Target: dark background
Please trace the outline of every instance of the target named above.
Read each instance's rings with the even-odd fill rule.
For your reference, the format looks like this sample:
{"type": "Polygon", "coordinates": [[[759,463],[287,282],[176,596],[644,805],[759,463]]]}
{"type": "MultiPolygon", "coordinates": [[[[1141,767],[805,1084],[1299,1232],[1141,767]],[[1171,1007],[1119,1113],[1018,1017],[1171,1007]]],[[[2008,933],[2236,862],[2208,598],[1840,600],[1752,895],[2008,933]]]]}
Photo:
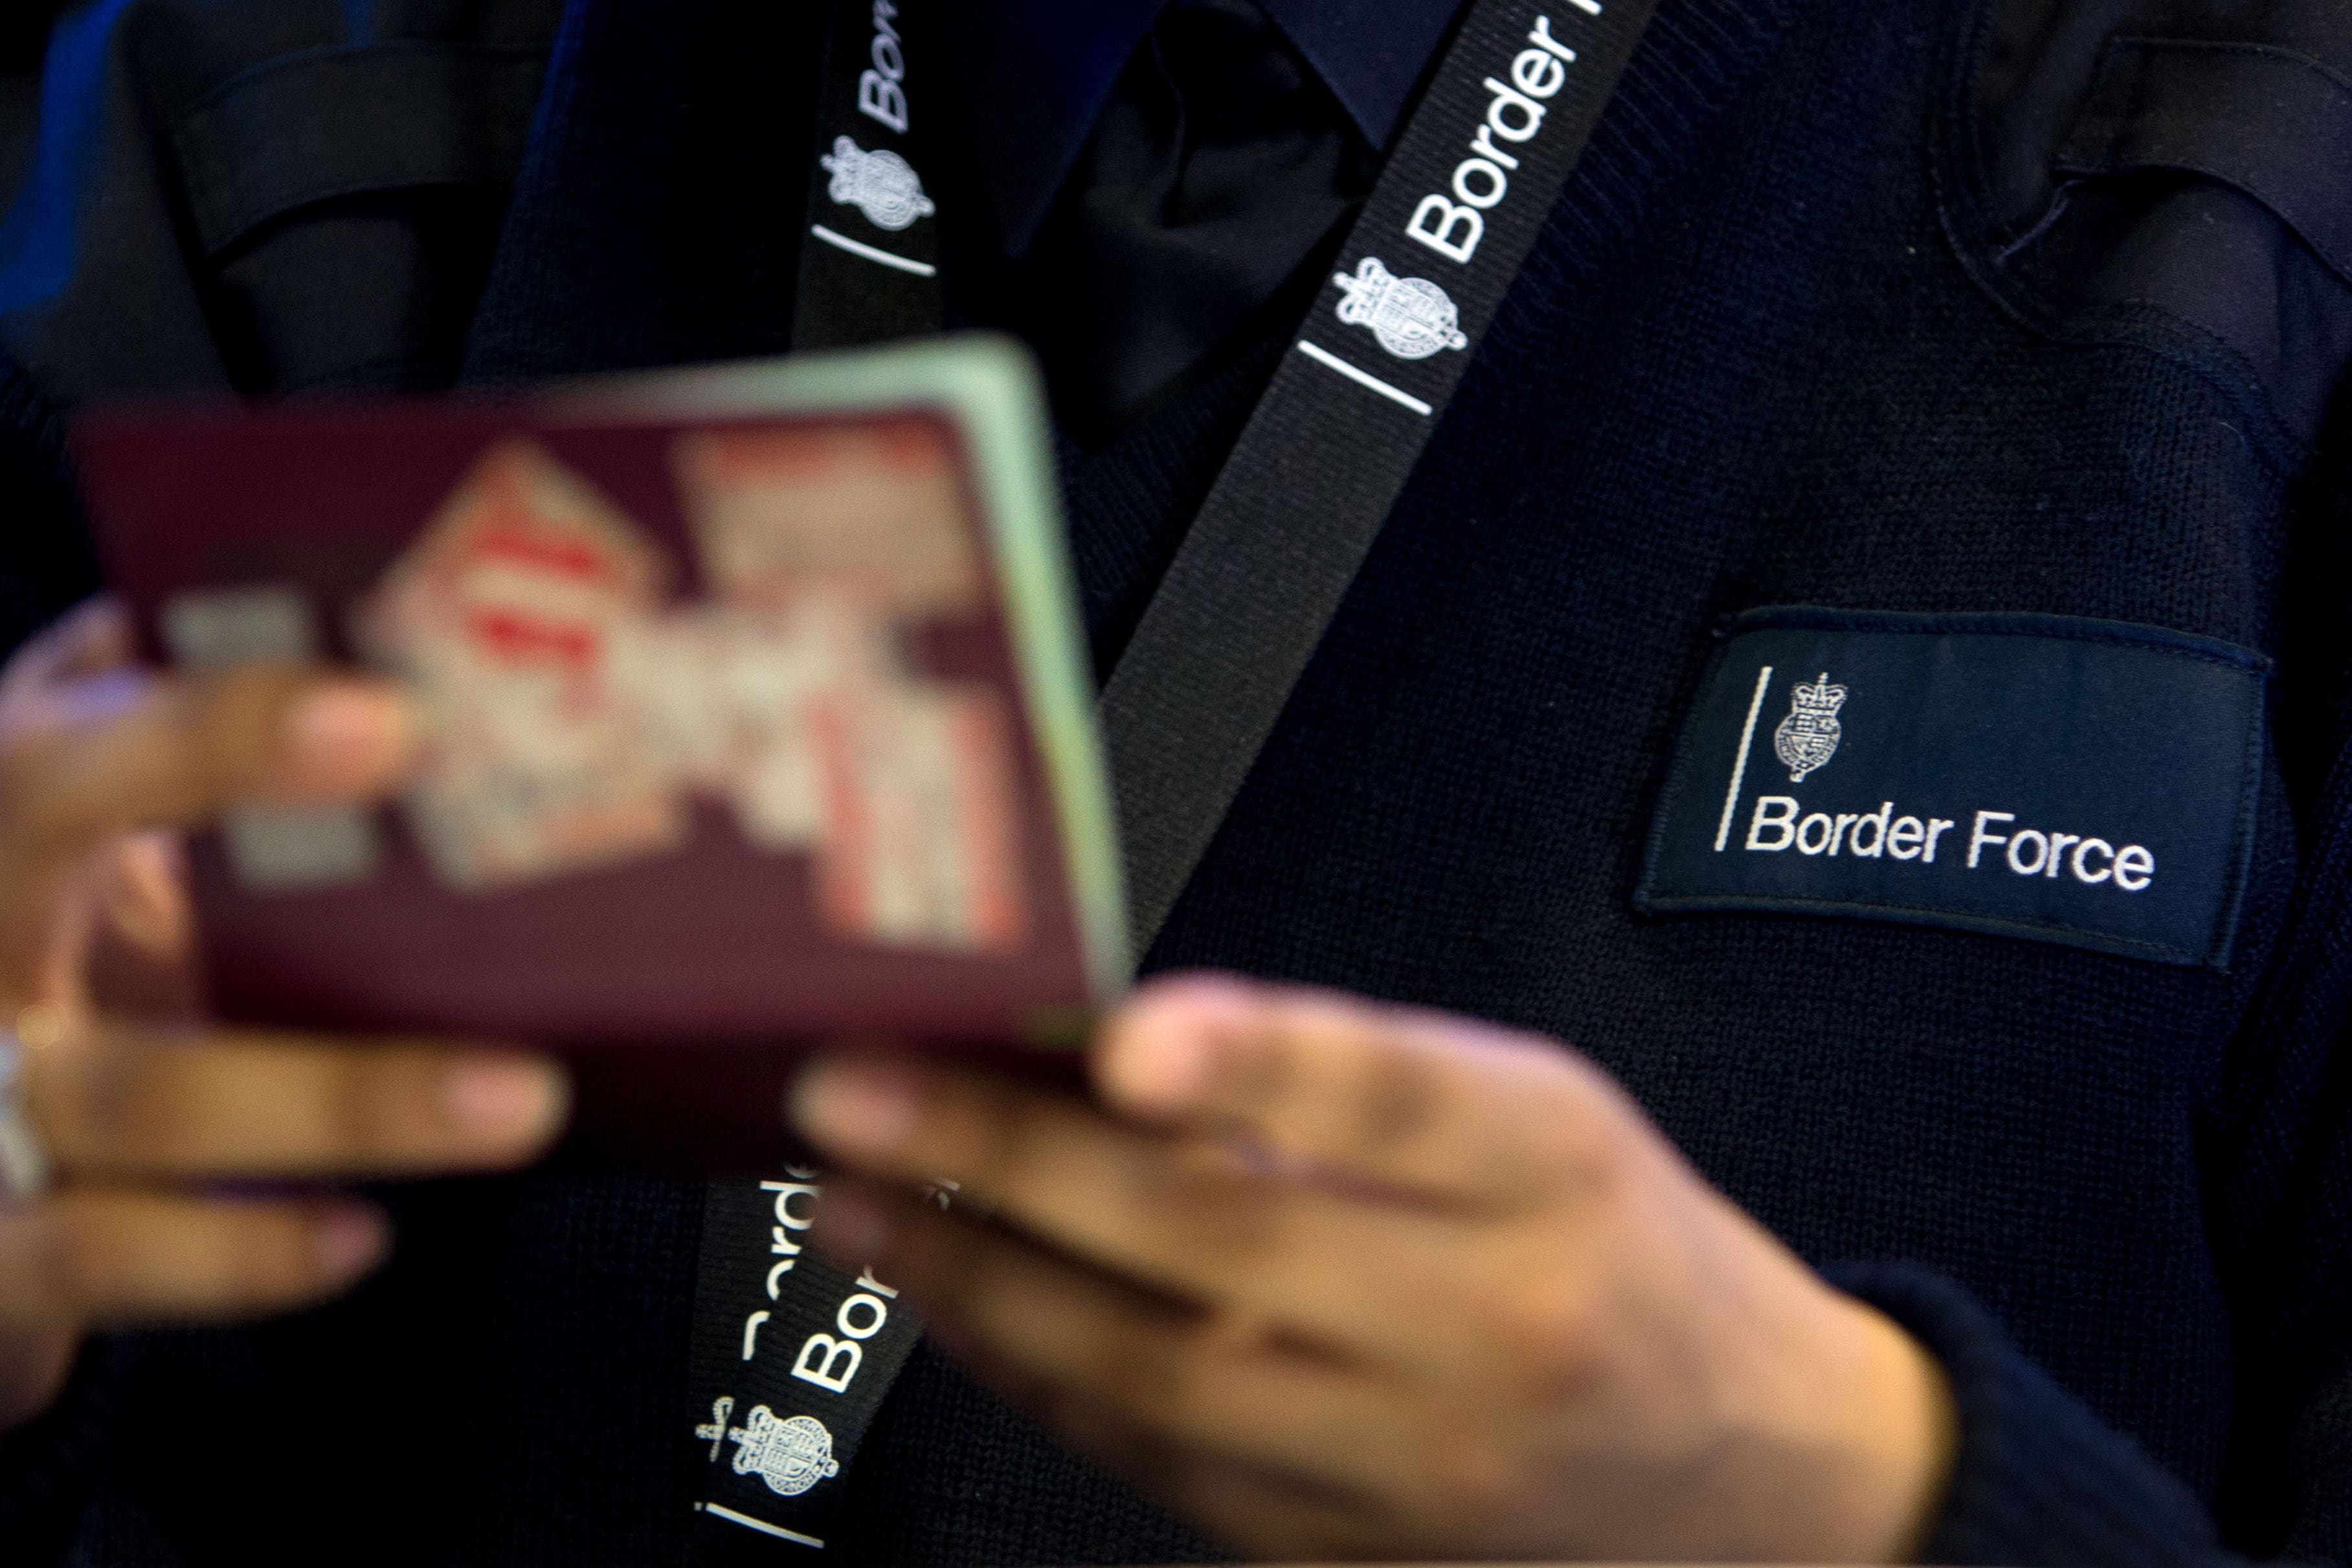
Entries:
{"type": "Polygon", "coordinates": [[[16,0],[15,4],[0,9],[0,200],[13,197],[28,163],[37,122],[39,67],[48,31],[56,16],[64,9],[66,0],[16,0]]]}

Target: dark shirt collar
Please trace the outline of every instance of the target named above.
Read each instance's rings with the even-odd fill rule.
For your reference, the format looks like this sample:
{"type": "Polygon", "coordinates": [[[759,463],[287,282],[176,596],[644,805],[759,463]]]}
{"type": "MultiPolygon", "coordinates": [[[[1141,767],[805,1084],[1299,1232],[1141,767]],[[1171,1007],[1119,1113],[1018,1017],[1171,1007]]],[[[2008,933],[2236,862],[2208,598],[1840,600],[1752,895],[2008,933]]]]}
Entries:
{"type": "MultiPolygon", "coordinates": [[[[950,0],[940,7],[950,63],[971,112],[969,132],[1009,250],[1024,251],[1088,134],[1115,79],[1166,0],[950,0]]],[[[1414,88],[1463,0],[1257,0],[1375,147],[1387,147],[1414,88]]]]}

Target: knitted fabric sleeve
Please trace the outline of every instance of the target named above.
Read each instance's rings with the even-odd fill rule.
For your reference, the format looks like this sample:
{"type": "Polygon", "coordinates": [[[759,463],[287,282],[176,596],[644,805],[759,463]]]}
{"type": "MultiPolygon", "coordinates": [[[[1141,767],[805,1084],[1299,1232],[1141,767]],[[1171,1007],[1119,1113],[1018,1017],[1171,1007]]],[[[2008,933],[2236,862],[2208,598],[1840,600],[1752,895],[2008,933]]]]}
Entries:
{"type": "Polygon", "coordinates": [[[1846,1265],[1826,1270],[1830,1282],[1881,1310],[1919,1341],[1944,1365],[1958,1408],[1960,1445],[1941,1513],[1920,1560],[1938,1564],[2148,1568],[2228,1563],[2203,1504],[2132,1439],[2106,1426],[2017,1350],[1990,1315],[1959,1286],[1930,1270],[1909,1264],[1846,1265]]]}
{"type": "Polygon", "coordinates": [[[86,1348],[58,1400],[38,1419],[0,1438],[0,1559],[15,1568],[42,1568],[68,1561],[74,1542],[85,1533],[87,1504],[104,1471],[125,1395],[132,1381],[136,1352],[129,1342],[99,1342],[86,1348]]]}

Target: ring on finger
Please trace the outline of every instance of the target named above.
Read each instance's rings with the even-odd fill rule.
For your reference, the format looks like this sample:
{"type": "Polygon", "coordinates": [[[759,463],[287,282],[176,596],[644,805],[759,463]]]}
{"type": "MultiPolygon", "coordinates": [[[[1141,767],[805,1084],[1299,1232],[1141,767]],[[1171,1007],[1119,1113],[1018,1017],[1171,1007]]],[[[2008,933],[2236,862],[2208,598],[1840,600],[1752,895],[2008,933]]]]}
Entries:
{"type": "Polygon", "coordinates": [[[57,1008],[37,1003],[22,1010],[12,1026],[0,1029],[0,1198],[21,1203],[43,1194],[49,1185],[53,1167],[47,1150],[32,1122],[26,1095],[26,1066],[30,1049],[54,1043],[63,1030],[57,1008]]]}

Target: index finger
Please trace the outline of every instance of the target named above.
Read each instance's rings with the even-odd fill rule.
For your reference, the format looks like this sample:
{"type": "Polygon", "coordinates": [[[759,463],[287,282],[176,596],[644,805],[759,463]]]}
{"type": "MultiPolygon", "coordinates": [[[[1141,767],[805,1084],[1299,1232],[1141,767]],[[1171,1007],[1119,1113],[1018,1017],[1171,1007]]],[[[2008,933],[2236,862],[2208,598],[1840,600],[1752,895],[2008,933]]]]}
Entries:
{"type": "Polygon", "coordinates": [[[450,1042],[328,1039],[252,1030],[215,1030],[199,1037],[102,1026],[30,1053],[27,1098],[43,1142],[61,1169],[79,1176],[164,1179],[391,1176],[505,1168],[526,1163],[557,1136],[569,1110],[568,1082],[555,1063],[522,1054],[450,1042]]]}
{"type": "Polygon", "coordinates": [[[406,701],[394,683],[373,678],[281,664],[192,677],[118,671],[61,686],[38,719],[14,724],[0,741],[1,832],[39,858],[77,855],[103,836],[129,829],[197,820],[240,803],[355,800],[393,787],[413,748],[415,732],[406,701]]]}
{"type": "Polygon", "coordinates": [[[1224,975],[1193,975],[1151,983],[1110,1019],[1091,1061],[1097,1089],[1116,1110],[1150,1123],[1235,1135],[1291,1172],[1436,1202],[1510,1208],[1549,1199],[1566,1184],[1605,1169],[1623,1131],[1641,1115],[1602,1072],[1559,1043],[1472,1020],[1299,987],[1264,985],[1224,975]]]}

